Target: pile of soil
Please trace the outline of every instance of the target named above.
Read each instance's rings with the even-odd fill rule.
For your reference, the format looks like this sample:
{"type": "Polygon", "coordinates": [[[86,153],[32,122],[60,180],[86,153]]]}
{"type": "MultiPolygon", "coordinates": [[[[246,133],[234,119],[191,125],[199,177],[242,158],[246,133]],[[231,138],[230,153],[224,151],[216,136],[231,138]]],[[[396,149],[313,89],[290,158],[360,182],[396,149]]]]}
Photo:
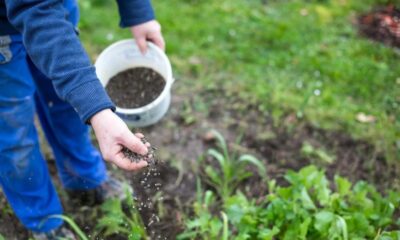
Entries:
{"type": "Polygon", "coordinates": [[[112,77],[106,87],[107,92],[112,100],[118,107],[125,108],[137,108],[142,107],[150,103],[156,99],[161,93],[165,87],[166,83],[165,79],[157,72],[150,68],[141,67],[137,67],[123,71],[112,77]]]}
{"type": "Polygon", "coordinates": [[[381,8],[376,9],[370,12],[359,17],[358,21],[359,27],[361,34],[366,36],[374,40],[379,41],[391,46],[400,47],[400,9],[395,7],[394,5],[388,5],[387,7],[381,8]]]}

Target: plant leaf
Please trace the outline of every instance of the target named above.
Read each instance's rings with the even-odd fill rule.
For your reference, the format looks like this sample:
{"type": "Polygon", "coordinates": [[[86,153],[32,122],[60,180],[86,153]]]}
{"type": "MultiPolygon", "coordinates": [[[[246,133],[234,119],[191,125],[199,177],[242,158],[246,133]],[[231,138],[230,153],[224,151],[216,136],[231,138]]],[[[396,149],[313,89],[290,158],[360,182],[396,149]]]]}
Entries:
{"type": "Polygon", "coordinates": [[[265,165],[264,167],[264,165],[260,160],[253,156],[248,154],[244,154],[246,155],[242,155],[239,159],[239,162],[243,162],[252,164],[256,166],[261,177],[263,177],[265,180],[267,176],[265,165]]]}
{"type": "Polygon", "coordinates": [[[221,153],[214,149],[209,149],[207,152],[207,154],[213,157],[217,160],[220,165],[221,169],[224,169],[226,164],[227,164],[225,157],[221,153]]]}
{"type": "Polygon", "coordinates": [[[223,212],[221,212],[221,214],[223,221],[223,229],[222,240],[228,240],[229,233],[228,224],[228,219],[227,215],[223,212]]]}
{"type": "Polygon", "coordinates": [[[75,222],[70,218],[64,215],[51,215],[47,218],[56,218],[61,219],[68,223],[75,232],[79,237],[82,240],[89,240],[83,232],[75,222]]]}

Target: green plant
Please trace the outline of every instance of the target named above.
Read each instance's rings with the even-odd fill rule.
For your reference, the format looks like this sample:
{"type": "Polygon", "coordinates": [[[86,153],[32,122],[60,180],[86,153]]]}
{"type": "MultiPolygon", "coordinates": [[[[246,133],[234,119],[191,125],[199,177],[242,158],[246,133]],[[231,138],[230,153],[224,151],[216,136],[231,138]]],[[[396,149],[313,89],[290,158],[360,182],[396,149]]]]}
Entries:
{"type": "Polygon", "coordinates": [[[335,160],[335,156],[333,156],[323,149],[314,147],[310,143],[306,142],[304,142],[302,146],[301,151],[302,156],[310,159],[317,163],[326,164],[332,164],[335,160]]]}
{"type": "Polygon", "coordinates": [[[223,205],[216,205],[213,192],[207,191],[202,201],[195,203],[195,216],[188,220],[184,234],[191,233],[195,235],[181,235],[186,239],[193,237],[197,239],[220,239],[223,225],[228,226],[229,238],[237,240],[254,239],[270,240],[275,239],[289,240],[294,239],[331,239],[344,240],[351,239],[359,240],[363,239],[396,240],[400,239],[400,232],[392,229],[400,229],[400,219],[396,219],[395,210],[400,208],[400,192],[389,191],[386,197],[382,196],[373,186],[361,181],[353,184],[343,177],[335,176],[334,181],[334,187],[330,189],[331,185],[324,172],[313,165],[302,168],[299,172],[288,171],[285,178],[290,185],[282,187],[277,185],[275,180],[268,180],[269,192],[262,201],[257,203],[240,192],[237,192],[226,199],[223,205]],[[217,227],[216,231],[217,235],[211,235],[203,234],[210,228],[210,224],[217,227]],[[222,211],[225,215],[222,220],[216,215],[222,211]]]}
{"type": "MultiPolygon", "coordinates": [[[[353,186],[348,180],[339,176],[335,177],[335,191],[329,188],[330,184],[323,171],[319,170],[314,166],[309,166],[302,169],[299,172],[289,171],[284,178],[291,184],[287,187],[277,187],[276,190],[268,195],[265,209],[259,213],[266,224],[278,227],[279,231],[278,236],[283,239],[292,239],[296,236],[303,236],[302,239],[355,239],[374,238],[378,232],[383,230],[390,226],[399,226],[394,217],[394,210],[400,206],[400,202],[398,198],[400,193],[389,193],[394,196],[385,198],[371,185],[361,181],[357,183],[353,186]]],[[[384,234],[399,234],[396,232],[387,232],[384,234]]]]}
{"type": "MultiPolygon", "coordinates": [[[[98,221],[96,227],[98,230],[102,232],[105,237],[108,237],[114,234],[120,234],[124,235],[127,239],[132,240],[136,240],[149,239],[146,232],[143,222],[139,213],[135,206],[136,204],[131,193],[127,187],[126,192],[127,197],[125,202],[129,208],[124,212],[121,200],[117,199],[111,199],[102,204],[101,208],[102,212],[102,217],[98,221]]],[[[89,238],[79,227],[72,218],[64,215],[52,215],[47,218],[56,218],[61,219],[68,223],[81,240],[88,240],[89,238]]],[[[0,236],[0,240],[2,240],[0,236]]]]}
{"type": "Polygon", "coordinates": [[[216,189],[217,193],[219,194],[223,201],[229,197],[237,188],[241,182],[253,174],[245,167],[252,165],[256,167],[260,176],[264,179],[267,178],[265,165],[253,156],[248,154],[240,155],[234,152],[230,153],[228,149],[228,146],[223,136],[217,130],[211,130],[210,132],[216,139],[219,150],[212,148],[207,151],[207,155],[212,157],[217,162],[217,169],[211,164],[207,164],[203,162],[205,158],[200,159],[200,163],[203,167],[202,168],[206,177],[204,180],[209,184],[216,189]]]}
{"type": "Polygon", "coordinates": [[[193,204],[193,209],[195,217],[193,219],[186,221],[185,228],[184,232],[177,237],[181,240],[186,239],[193,239],[201,237],[203,239],[217,239],[228,240],[229,232],[228,221],[228,217],[224,212],[220,212],[221,218],[213,214],[213,209],[215,209],[217,203],[215,194],[211,191],[202,191],[200,179],[197,179],[197,183],[196,200],[193,204]]]}
{"type": "Polygon", "coordinates": [[[56,218],[64,220],[65,222],[69,224],[72,229],[78,236],[81,240],[89,240],[89,239],[86,235],[79,227],[72,218],[69,217],[65,215],[52,215],[47,218],[56,218]]]}
{"type": "Polygon", "coordinates": [[[101,207],[102,212],[102,216],[97,223],[96,228],[102,231],[105,237],[108,237],[114,234],[120,234],[126,237],[130,240],[148,239],[147,233],[139,212],[136,207],[136,203],[132,195],[127,190],[127,194],[126,205],[129,207],[124,211],[121,201],[117,199],[112,199],[105,202],[101,207]]]}

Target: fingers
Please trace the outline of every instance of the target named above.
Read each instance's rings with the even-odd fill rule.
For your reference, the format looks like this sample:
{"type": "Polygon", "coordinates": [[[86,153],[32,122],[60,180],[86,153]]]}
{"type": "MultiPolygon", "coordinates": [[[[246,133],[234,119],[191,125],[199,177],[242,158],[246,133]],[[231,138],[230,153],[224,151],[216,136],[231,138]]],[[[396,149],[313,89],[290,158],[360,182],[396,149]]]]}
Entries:
{"type": "Polygon", "coordinates": [[[146,155],[148,152],[148,151],[147,147],[143,144],[141,140],[129,131],[124,135],[123,136],[120,143],[132,151],[142,155],[146,155]]]}
{"type": "Polygon", "coordinates": [[[145,161],[141,161],[137,163],[133,162],[127,158],[126,158],[122,152],[120,152],[120,153],[116,155],[112,161],[115,165],[122,169],[132,171],[138,170],[147,166],[149,164],[145,161]]]}
{"type": "MultiPolygon", "coordinates": [[[[135,133],[135,136],[139,138],[140,139],[144,138],[144,135],[141,133],[135,133]]],[[[145,145],[148,149],[149,148],[151,147],[151,144],[148,142],[146,142],[145,145]]]]}
{"type": "Polygon", "coordinates": [[[141,133],[135,133],[135,136],[141,139],[142,138],[145,136],[141,133]]]}
{"type": "Polygon", "coordinates": [[[156,32],[152,34],[149,38],[149,40],[153,42],[156,45],[164,51],[165,51],[165,42],[162,36],[161,32],[156,32]]]}
{"type": "Polygon", "coordinates": [[[144,37],[138,37],[137,39],[136,37],[136,42],[142,54],[145,54],[147,51],[147,45],[146,38],[144,37]]]}

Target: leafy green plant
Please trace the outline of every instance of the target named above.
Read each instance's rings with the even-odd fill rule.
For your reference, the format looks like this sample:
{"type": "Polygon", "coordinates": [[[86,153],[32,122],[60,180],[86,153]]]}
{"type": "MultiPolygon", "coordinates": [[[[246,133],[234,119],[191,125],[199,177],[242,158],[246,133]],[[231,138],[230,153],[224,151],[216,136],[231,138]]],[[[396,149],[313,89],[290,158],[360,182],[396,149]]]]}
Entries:
{"type": "MultiPolygon", "coordinates": [[[[125,203],[131,207],[124,211],[121,200],[117,199],[111,199],[102,204],[101,208],[102,212],[102,217],[98,221],[96,227],[98,230],[102,232],[105,237],[108,237],[114,234],[120,234],[124,236],[130,240],[136,240],[149,239],[147,233],[140,215],[138,211],[135,206],[136,204],[132,195],[127,188],[126,193],[127,197],[125,203]]],[[[67,216],[63,215],[52,215],[47,218],[56,218],[64,220],[68,224],[81,240],[88,240],[89,238],[80,228],[73,219],[67,216]]],[[[0,240],[2,236],[0,234],[0,240]]]]}
{"type": "Polygon", "coordinates": [[[188,221],[188,227],[184,234],[195,233],[194,235],[181,235],[185,237],[196,237],[196,239],[220,239],[223,225],[228,226],[229,238],[238,240],[251,239],[281,239],[285,240],[298,239],[336,239],[341,240],[354,239],[399,240],[400,232],[392,229],[400,229],[400,219],[396,219],[395,210],[400,208],[400,192],[390,191],[385,198],[373,186],[362,181],[353,184],[343,177],[335,176],[333,188],[323,171],[312,165],[302,168],[299,172],[288,171],[285,178],[289,184],[288,186],[277,186],[275,179],[268,181],[269,192],[261,202],[250,199],[240,192],[227,197],[223,205],[215,205],[215,198],[213,192],[207,191],[202,201],[195,204],[195,216],[188,221]],[[220,235],[202,235],[208,227],[207,223],[218,227],[215,232],[220,235]],[[221,211],[225,214],[223,220],[217,216],[221,211]]]}
{"type": "Polygon", "coordinates": [[[197,196],[197,200],[193,206],[194,213],[196,217],[193,219],[186,222],[186,227],[184,232],[178,236],[178,239],[193,239],[201,237],[203,239],[220,239],[227,240],[229,235],[228,228],[228,222],[227,215],[223,212],[221,213],[222,219],[212,213],[212,208],[214,208],[216,203],[216,198],[215,194],[211,191],[202,192],[198,190],[197,196]]]}
{"type": "Polygon", "coordinates": [[[205,181],[216,189],[217,193],[219,194],[223,201],[229,197],[237,188],[240,182],[251,176],[253,174],[245,168],[251,164],[256,167],[260,176],[264,179],[267,179],[266,169],[263,163],[252,155],[245,154],[238,156],[236,152],[230,153],[228,149],[228,146],[223,136],[217,130],[211,130],[210,133],[216,138],[218,149],[219,150],[212,148],[207,151],[207,155],[212,157],[216,161],[218,168],[203,162],[205,158],[202,158],[200,164],[204,166],[203,169],[205,177],[206,175],[205,181]]]}
{"type": "Polygon", "coordinates": [[[114,234],[120,234],[126,237],[130,240],[148,239],[147,233],[139,212],[136,207],[136,203],[132,195],[127,190],[127,196],[126,203],[129,208],[124,212],[123,207],[121,201],[117,199],[112,199],[105,202],[101,207],[102,212],[102,216],[97,223],[96,228],[102,231],[105,237],[108,237],[114,234]]]}

